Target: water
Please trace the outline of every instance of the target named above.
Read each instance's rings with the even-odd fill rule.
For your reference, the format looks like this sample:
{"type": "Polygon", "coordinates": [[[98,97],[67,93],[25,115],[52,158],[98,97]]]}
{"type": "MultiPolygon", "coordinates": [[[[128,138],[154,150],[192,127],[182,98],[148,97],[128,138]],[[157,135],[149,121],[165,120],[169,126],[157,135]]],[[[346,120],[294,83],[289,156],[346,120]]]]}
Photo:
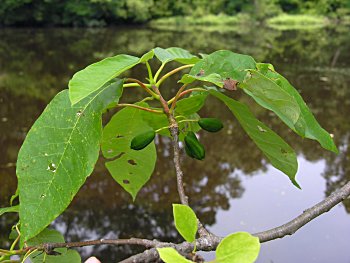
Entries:
{"type": "MultiPolygon", "coordinates": [[[[224,121],[225,127],[218,135],[199,133],[205,144],[207,156],[204,162],[183,158],[186,188],[191,205],[205,225],[212,231],[220,235],[225,235],[237,231],[259,232],[283,224],[322,199],[350,179],[350,135],[349,131],[350,97],[350,31],[346,28],[335,28],[312,31],[274,31],[262,28],[242,28],[238,31],[221,32],[191,28],[180,31],[163,31],[157,32],[144,28],[84,29],[0,29],[0,183],[0,207],[7,206],[9,198],[16,190],[15,164],[19,148],[32,124],[55,94],[66,87],[69,80],[74,73],[89,64],[105,57],[120,53],[140,55],[154,47],[180,46],[196,53],[208,53],[218,49],[229,49],[236,52],[253,55],[257,61],[270,62],[297,87],[323,127],[333,135],[340,152],[338,156],[321,149],[317,143],[299,138],[291,132],[272,114],[262,109],[239,91],[234,96],[247,103],[258,118],[266,123],[291,144],[298,154],[299,168],[297,178],[303,190],[296,189],[284,175],[269,165],[261,153],[243,132],[228,110],[212,98],[201,112],[201,116],[218,116],[224,121]]],[[[169,140],[162,138],[158,144],[158,160],[154,174],[134,202],[109,175],[101,158],[96,168],[69,207],[54,223],[54,227],[62,232],[68,241],[73,241],[98,238],[115,238],[140,237],[180,242],[181,240],[172,223],[171,204],[178,202],[174,172],[169,154],[171,150],[169,140]]],[[[350,252],[347,248],[350,241],[350,200],[346,201],[301,229],[292,236],[263,244],[258,262],[331,262],[350,263],[350,252]]],[[[104,246],[79,250],[84,258],[95,254],[105,262],[122,259],[141,250],[128,247],[104,246]]],[[[0,247],[5,247],[9,227],[17,220],[13,214],[0,217],[0,247]]],[[[134,89],[125,93],[125,101],[137,101],[145,94],[134,89]]],[[[145,76],[140,66],[129,73],[145,76]]],[[[173,94],[176,87],[167,82],[168,95],[173,94]]],[[[213,258],[213,253],[205,253],[208,259],[213,258]]]]}

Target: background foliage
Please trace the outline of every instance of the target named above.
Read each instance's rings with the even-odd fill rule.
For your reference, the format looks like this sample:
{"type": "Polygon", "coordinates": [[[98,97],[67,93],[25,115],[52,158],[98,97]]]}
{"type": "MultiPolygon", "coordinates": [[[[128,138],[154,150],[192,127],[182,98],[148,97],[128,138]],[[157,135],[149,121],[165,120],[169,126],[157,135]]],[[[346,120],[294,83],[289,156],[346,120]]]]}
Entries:
{"type": "Polygon", "coordinates": [[[179,16],[203,16],[223,14],[233,16],[242,13],[249,14],[251,18],[262,20],[275,16],[282,13],[295,14],[306,14],[327,16],[335,19],[339,19],[350,14],[350,1],[346,0],[309,0],[305,1],[295,0],[219,0],[215,1],[203,0],[182,0],[178,1],[174,0],[68,0],[64,1],[56,0],[3,0],[0,6],[0,25],[7,26],[92,26],[103,26],[113,24],[119,24],[132,23],[137,24],[144,23],[150,20],[159,18],[179,16]]]}

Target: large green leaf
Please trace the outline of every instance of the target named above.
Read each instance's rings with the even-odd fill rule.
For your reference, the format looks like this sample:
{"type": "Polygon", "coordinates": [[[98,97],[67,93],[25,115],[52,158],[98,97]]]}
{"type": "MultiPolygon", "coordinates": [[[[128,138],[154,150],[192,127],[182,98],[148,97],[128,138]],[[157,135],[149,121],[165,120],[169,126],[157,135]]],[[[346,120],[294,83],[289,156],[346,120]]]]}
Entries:
{"type": "Polygon", "coordinates": [[[232,99],[219,92],[214,90],[210,90],[209,93],[216,97],[225,103],[237,119],[245,131],[270,161],[272,165],[287,175],[295,186],[300,187],[296,181],[295,176],[298,166],[296,155],[294,151],[284,140],[256,118],[245,104],[232,99]]]}
{"type": "Polygon", "coordinates": [[[288,126],[293,127],[298,130],[302,135],[304,131],[304,127],[300,127],[296,126],[296,124],[300,118],[300,108],[297,102],[294,97],[284,90],[277,84],[260,73],[254,70],[249,70],[249,73],[246,78],[239,86],[259,104],[263,107],[272,111],[276,113],[288,126]]]}
{"type": "Polygon", "coordinates": [[[204,106],[208,93],[206,92],[199,92],[195,93],[192,93],[190,97],[182,99],[178,101],[177,101],[175,110],[176,114],[183,115],[190,115],[196,113],[204,106]]]}
{"type": "Polygon", "coordinates": [[[20,204],[20,216],[22,235],[24,240],[34,237],[66,209],[81,186],[93,170],[99,154],[99,144],[102,132],[102,124],[101,115],[107,105],[119,99],[122,91],[122,81],[120,80],[113,84],[102,88],[77,104],[71,106],[67,89],[57,94],[31,128],[19,152],[17,164],[17,170],[20,204]]]}
{"type": "Polygon", "coordinates": [[[197,218],[194,212],[189,206],[180,204],[173,204],[173,212],[175,224],[176,228],[181,235],[187,242],[191,242],[195,241],[196,235],[198,229],[198,225],[197,218]]]}
{"type": "Polygon", "coordinates": [[[158,47],[154,49],[155,56],[163,63],[166,63],[171,61],[175,61],[179,62],[183,64],[193,64],[199,61],[200,60],[197,56],[193,55],[188,51],[181,48],[176,47],[172,47],[165,49],[158,47]]]}
{"type": "Polygon", "coordinates": [[[154,141],[144,149],[137,151],[130,149],[130,141],[136,136],[152,129],[148,125],[142,118],[142,110],[129,107],[121,110],[113,116],[109,123],[104,127],[101,145],[103,154],[107,159],[114,159],[106,162],[106,166],[112,176],[132,197],[135,200],[137,193],[149,179],[154,169],[156,160],[156,151],[154,141]]]}
{"type": "Polygon", "coordinates": [[[170,247],[166,247],[164,248],[157,248],[157,250],[161,259],[166,263],[192,263],[194,262],[185,258],[177,252],[174,248],[170,247]]]}
{"type": "Polygon", "coordinates": [[[199,80],[212,83],[220,87],[224,87],[224,82],[227,78],[235,80],[240,82],[243,81],[247,73],[247,69],[256,69],[256,63],[254,59],[250,56],[234,53],[230,51],[225,50],[221,50],[213,53],[207,56],[203,59],[198,62],[194,65],[189,73],[184,75],[180,81],[180,82],[185,83],[190,83],[195,80],[199,80]]]}
{"type": "Polygon", "coordinates": [[[19,211],[19,205],[14,206],[1,208],[0,209],[0,216],[6,213],[18,213],[19,211]]]}
{"type": "Polygon", "coordinates": [[[221,263],[253,263],[257,258],[259,254],[260,248],[260,243],[258,238],[253,236],[248,233],[244,232],[237,232],[226,237],[221,241],[216,250],[216,262],[221,263]]]}
{"type": "Polygon", "coordinates": [[[145,54],[140,58],[128,55],[122,54],[112,57],[106,58],[101,61],[92,64],[88,66],[84,69],[74,74],[72,78],[69,82],[69,97],[73,105],[75,104],[100,88],[109,81],[121,74],[123,72],[131,68],[140,63],[143,63],[154,57],[154,51],[152,50],[145,54]]]}
{"type": "MultiPolygon", "coordinates": [[[[32,263],[43,263],[41,262],[50,263],[62,263],[66,262],[73,263],[81,263],[81,259],[79,253],[74,250],[68,250],[65,248],[59,248],[54,250],[54,252],[61,253],[56,255],[47,255],[39,251],[32,254],[30,257],[32,263]]],[[[38,245],[46,243],[60,243],[65,242],[64,238],[61,233],[55,230],[45,229],[42,232],[32,239],[28,240],[27,245],[32,246],[38,245]]]]}
{"type": "Polygon", "coordinates": [[[282,90],[286,92],[293,97],[299,106],[301,113],[299,118],[295,124],[288,122],[284,121],[291,129],[301,136],[318,141],[322,147],[326,149],[337,153],[338,151],[329,133],[323,129],[317,121],[308,107],[301,96],[298,92],[285,78],[275,71],[272,65],[268,64],[258,63],[257,65],[259,72],[269,79],[270,81],[275,83],[282,90]]]}

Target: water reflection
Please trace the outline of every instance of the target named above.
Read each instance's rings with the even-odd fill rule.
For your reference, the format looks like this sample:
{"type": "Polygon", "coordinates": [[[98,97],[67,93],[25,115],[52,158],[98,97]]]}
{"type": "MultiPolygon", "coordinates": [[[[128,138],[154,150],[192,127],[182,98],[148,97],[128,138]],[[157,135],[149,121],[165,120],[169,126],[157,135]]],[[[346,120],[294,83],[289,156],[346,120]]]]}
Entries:
{"type": "MultiPolygon", "coordinates": [[[[18,151],[27,131],[53,96],[66,86],[72,74],[86,65],[104,57],[119,53],[139,55],[156,46],[180,46],[195,52],[207,53],[217,49],[228,49],[253,55],[257,60],[273,62],[276,68],[296,85],[324,128],[332,133],[341,152],[338,156],[324,151],[314,142],[299,138],[269,112],[261,109],[239,91],[232,95],[247,102],[258,118],[267,123],[293,146],[298,154],[310,162],[325,160],[326,164],[324,174],[327,195],[350,179],[349,164],[349,125],[348,116],[350,112],[350,32],[341,28],[313,31],[274,31],[265,29],[253,30],[247,29],[235,32],[209,32],[198,30],[191,36],[187,32],[161,31],[156,34],[148,28],[116,28],[112,29],[5,29],[0,30],[0,144],[0,181],[5,183],[0,184],[0,205],[6,206],[9,196],[16,190],[15,163],[18,151]]],[[[128,237],[132,236],[177,241],[181,241],[172,224],[171,204],[178,201],[175,178],[169,155],[170,149],[169,139],[161,138],[159,142],[156,171],[148,184],[139,194],[135,202],[113,181],[104,167],[102,158],[94,173],[80,191],[67,211],[55,221],[55,226],[65,234],[67,240],[78,240],[103,237],[128,237]]],[[[201,112],[202,116],[219,116],[225,123],[226,128],[217,135],[200,133],[208,153],[204,162],[183,158],[186,187],[192,206],[205,225],[216,226],[219,212],[229,210],[233,200],[244,196],[246,178],[266,172],[269,167],[263,155],[242,131],[230,112],[219,105],[218,101],[211,98],[207,106],[201,112]]],[[[93,253],[106,261],[111,258],[120,259],[136,251],[126,248],[101,247],[82,251],[86,255],[93,253]]],[[[0,217],[0,241],[1,247],[7,238],[6,232],[16,219],[14,215],[0,217]]],[[[141,90],[131,97],[132,91],[127,91],[125,100],[138,99],[143,95],[141,90]]],[[[138,75],[141,69],[137,67],[129,74],[138,75]]],[[[348,199],[343,204],[350,213],[350,203],[348,199]]],[[[169,94],[173,88],[169,85],[169,94]]],[[[286,176],[284,182],[289,184],[286,176]]]]}

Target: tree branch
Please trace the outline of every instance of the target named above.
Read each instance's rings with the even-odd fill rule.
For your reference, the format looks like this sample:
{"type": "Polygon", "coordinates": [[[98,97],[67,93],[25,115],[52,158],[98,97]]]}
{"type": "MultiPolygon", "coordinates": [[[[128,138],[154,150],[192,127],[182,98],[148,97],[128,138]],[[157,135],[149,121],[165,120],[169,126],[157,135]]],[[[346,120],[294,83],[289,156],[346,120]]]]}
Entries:
{"type": "MultiPolygon", "coordinates": [[[[120,262],[123,263],[154,262],[160,259],[156,248],[163,247],[172,247],[182,254],[186,255],[192,252],[194,248],[194,243],[185,242],[178,244],[138,238],[131,238],[129,239],[102,239],[78,242],[56,243],[45,243],[37,246],[27,247],[22,250],[14,251],[10,251],[14,254],[22,254],[25,252],[36,250],[41,250],[48,254],[56,248],[69,248],[96,245],[139,245],[149,249],[139,254],[130,257],[120,262]]],[[[328,211],[341,202],[350,196],[350,181],[341,188],[335,191],[328,197],[322,201],[308,209],[307,209],[300,215],[283,225],[266,231],[253,234],[254,236],[258,237],[261,243],[266,242],[289,235],[294,234],[299,229],[319,216],[328,211]]],[[[214,251],[223,238],[217,236],[212,234],[202,236],[195,241],[197,251],[214,251]]]]}
{"type": "Polygon", "coordinates": [[[254,234],[255,236],[259,237],[260,242],[265,242],[279,238],[281,238],[287,235],[291,235],[295,233],[299,229],[317,217],[326,212],[327,212],[335,206],[346,199],[350,194],[350,181],[341,188],[333,192],[330,196],[326,198],[322,201],[310,208],[306,209],[303,213],[287,223],[278,227],[262,232],[254,234]]]}
{"type": "MultiPolygon", "coordinates": [[[[341,188],[335,191],[328,197],[317,204],[306,210],[300,215],[283,225],[266,231],[257,233],[253,235],[259,238],[260,242],[263,243],[295,233],[299,229],[317,217],[333,208],[335,206],[350,196],[350,181],[341,188]]],[[[204,236],[196,240],[196,247],[198,251],[214,251],[220,242],[221,242],[222,238],[212,234],[207,236],[204,236]]],[[[154,262],[159,258],[158,252],[154,247],[141,253],[130,257],[122,261],[122,263],[154,262]]],[[[180,244],[173,244],[171,247],[175,248],[180,253],[185,255],[193,251],[194,246],[193,243],[184,242],[180,244]]]]}
{"type": "MultiPolygon", "coordinates": [[[[173,160],[175,168],[177,180],[177,187],[181,203],[188,206],[189,205],[187,196],[184,189],[183,177],[183,173],[181,169],[180,160],[180,151],[178,143],[179,143],[179,137],[178,139],[179,129],[178,124],[173,114],[170,110],[168,104],[163,97],[160,92],[157,86],[153,85],[152,87],[154,91],[159,97],[159,98],[164,110],[164,112],[167,116],[170,125],[169,128],[172,138],[172,143],[174,151],[173,150],[174,155],[173,160]]],[[[197,217],[198,225],[198,232],[200,236],[205,236],[210,234],[204,227],[197,217]]],[[[187,87],[184,84],[183,88],[187,87]]]]}

